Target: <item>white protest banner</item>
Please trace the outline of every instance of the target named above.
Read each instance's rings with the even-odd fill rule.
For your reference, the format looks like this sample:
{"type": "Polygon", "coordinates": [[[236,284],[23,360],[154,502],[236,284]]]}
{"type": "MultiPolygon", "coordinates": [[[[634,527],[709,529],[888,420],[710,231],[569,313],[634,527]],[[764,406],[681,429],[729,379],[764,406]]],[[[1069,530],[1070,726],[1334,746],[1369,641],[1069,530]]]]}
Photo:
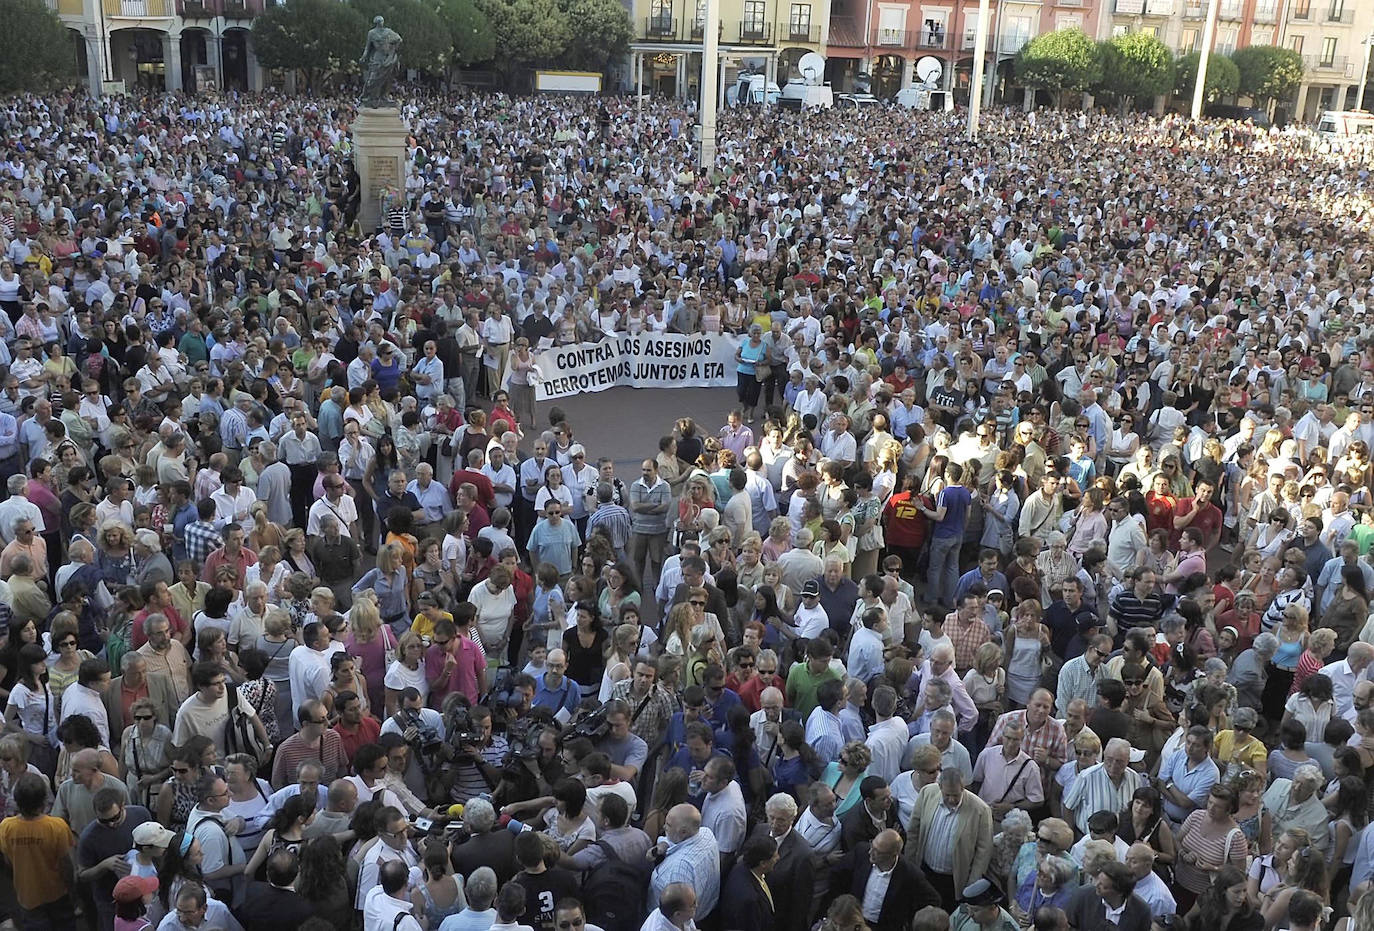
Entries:
{"type": "Polygon", "coordinates": [[[733,387],[736,383],[735,353],[738,343],[733,337],[721,335],[639,334],[619,334],[600,342],[555,347],[536,355],[541,377],[537,386],[537,400],[547,400],[623,386],[642,388],[694,387],[733,387]]]}

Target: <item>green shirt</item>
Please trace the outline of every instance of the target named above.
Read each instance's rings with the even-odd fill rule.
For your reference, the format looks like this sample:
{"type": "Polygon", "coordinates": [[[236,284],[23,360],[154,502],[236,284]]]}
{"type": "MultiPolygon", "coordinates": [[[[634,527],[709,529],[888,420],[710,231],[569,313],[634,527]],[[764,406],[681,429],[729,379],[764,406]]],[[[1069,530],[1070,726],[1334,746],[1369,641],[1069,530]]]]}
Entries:
{"type": "Polygon", "coordinates": [[[786,696],[788,703],[800,713],[801,718],[804,722],[817,705],[816,691],[824,681],[842,678],[833,668],[827,667],[825,671],[818,676],[812,674],[805,661],[794,665],[789,672],[786,685],[786,696]]]}

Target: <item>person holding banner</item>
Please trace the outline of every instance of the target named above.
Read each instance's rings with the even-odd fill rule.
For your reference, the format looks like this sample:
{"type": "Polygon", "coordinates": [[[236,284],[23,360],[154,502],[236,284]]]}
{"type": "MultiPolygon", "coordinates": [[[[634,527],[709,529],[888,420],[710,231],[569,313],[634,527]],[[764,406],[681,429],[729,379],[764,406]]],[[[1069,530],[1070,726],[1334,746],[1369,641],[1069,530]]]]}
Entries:
{"type": "Polygon", "coordinates": [[[510,405],[521,427],[532,430],[535,425],[535,384],[538,380],[539,370],[534,356],[531,351],[529,339],[523,336],[515,341],[515,352],[510,361],[510,369],[508,385],[510,405]]]}
{"type": "Polygon", "coordinates": [[[756,324],[750,327],[748,340],[740,345],[735,354],[735,359],[737,366],[737,393],[740,403],[747,411],[746,423],[754,424],[761,391],[761,383],[772,377],[772,369],[766,362],[768,352],[762,338],[763,334],[762,327],[756,324]]]}

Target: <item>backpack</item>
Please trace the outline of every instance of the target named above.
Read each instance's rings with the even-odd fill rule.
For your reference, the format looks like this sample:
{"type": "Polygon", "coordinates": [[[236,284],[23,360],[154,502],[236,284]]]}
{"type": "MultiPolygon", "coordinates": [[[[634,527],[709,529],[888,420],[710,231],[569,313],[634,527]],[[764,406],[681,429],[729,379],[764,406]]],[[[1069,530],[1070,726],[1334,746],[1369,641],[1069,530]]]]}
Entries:
{"type": "Polygon", "coordinates": [[[228,687],[229,716],[225,731],[225,744],[226,756],[236,753],[247,753],[263,764],[270,758],[272,749],[270,745],[262,742],[252,722],[252,716],[241,707],[238,687],[228,687]]]}
{"type": "Polygon", "coordinates": [[[583,885],[583,901],[586,905],[588,922],[608,931],[638,931],[647,917],[644,892],[647,877],[645,871],[621,859],[605,839],[598,842],[607,859],[589,872],[583,885]]]}

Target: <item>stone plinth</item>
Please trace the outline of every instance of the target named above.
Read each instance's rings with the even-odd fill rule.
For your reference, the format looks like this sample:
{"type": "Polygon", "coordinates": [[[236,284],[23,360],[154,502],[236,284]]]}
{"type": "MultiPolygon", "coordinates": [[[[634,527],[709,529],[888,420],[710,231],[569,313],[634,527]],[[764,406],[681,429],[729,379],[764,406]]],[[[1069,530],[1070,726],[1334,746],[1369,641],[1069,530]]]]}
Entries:
{"type": "Polygon", "coordinates": [[[359,222],[364,235],[371,235],[382,222],[380,192],[386,188],[404,199],[404,183],[407,170],[407,129],[400,116],[399,108],[370,108],[362,107],[352,127],[355,163],[360,179],[360,195],[359,222]]]}

